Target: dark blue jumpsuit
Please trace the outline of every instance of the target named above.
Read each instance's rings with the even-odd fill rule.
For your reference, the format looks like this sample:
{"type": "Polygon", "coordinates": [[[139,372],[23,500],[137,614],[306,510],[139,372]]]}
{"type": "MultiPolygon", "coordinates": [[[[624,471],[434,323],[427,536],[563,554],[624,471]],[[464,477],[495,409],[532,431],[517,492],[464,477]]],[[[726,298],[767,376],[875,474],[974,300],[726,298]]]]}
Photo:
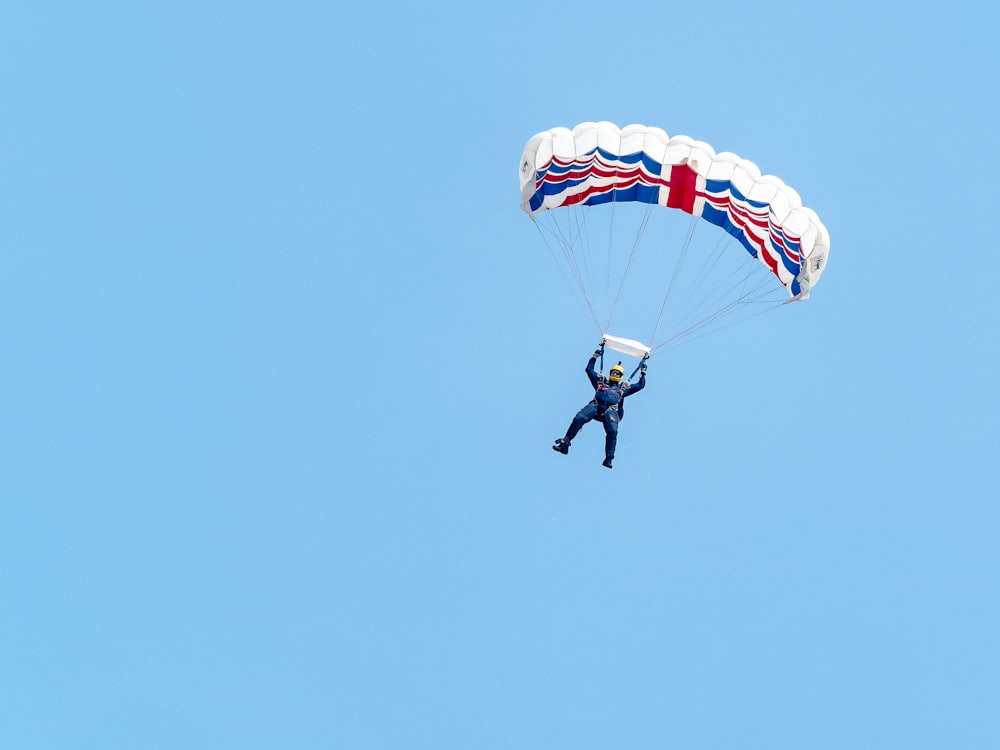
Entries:
{"type": "Polygon", "coordinates": [[[586,372],[595,392],[594,400],[581,409],[573,419],[565,437],[567,443],[571,442],[586,423],[592,420],[602,420],[606,434],[605,452],[607,460],[613,458],[615,452],[619,422],[623,415],[624,398],[632,395],[645,388],[645,372],[643,372],[638,382],[625,388],[625,381],[613,383],[599,376],[595,369],[596,357],[591,357],[586,368],[586,372]]]}

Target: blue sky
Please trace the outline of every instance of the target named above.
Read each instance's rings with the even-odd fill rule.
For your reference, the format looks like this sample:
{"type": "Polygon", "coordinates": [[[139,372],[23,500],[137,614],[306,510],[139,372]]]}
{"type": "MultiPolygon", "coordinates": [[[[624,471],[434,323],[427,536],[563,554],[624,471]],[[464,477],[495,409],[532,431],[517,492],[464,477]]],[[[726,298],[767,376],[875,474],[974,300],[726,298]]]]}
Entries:
{"type": "Polygon", "coordinates": [[[282,2],[13,2],[0,9],[0,317],[0,602],[0,746],[22,748],[768,748],[994,748],[1000,745],[997,450],[998,314],[989,290],[993,175],[997,174],[994,13],[963,2],[918,8],[876,3],[620,7],[508,3],[482,8],[282,2]],[[794,186],[831,231],[830,264],[811,299],[653,355],[647,390],[630,401],[613,472],[601,467],[602,430],[588,425],[566,458],[548,448],[590,394],[583,370],[596,333],[519,203],[517,161],[531,134],[588,120],[648,123],[739,153],[794,186]]]}

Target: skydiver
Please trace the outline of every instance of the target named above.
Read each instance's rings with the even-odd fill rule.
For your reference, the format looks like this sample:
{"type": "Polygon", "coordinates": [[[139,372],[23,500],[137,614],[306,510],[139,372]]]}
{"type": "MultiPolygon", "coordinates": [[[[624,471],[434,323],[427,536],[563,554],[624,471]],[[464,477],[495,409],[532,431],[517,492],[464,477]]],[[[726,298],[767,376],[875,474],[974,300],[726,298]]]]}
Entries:
{"type": "Polygon", "coordinates": [[[580,410],[573,419],[564,437],[556,439],[552,449],[567,455],[572,440],[586,423],[592,420],[599,420],[603,423],[606,434],[605,447],[606,456],[602,465],[611,469],[616,446],[619,423],[623,415],[624,399],[644,389],[647,365],[644,358],[640,366],[641,376],[638,382],[632,385],[622,379],[625,374],[620,362],[611,368],[607,379],[597,373],[594,367],[598,358],[603,355],[603,341],[601,347],[596,350],[588,362],[586,369],[587,376],[595,390],[594,399],[580,410]]]}

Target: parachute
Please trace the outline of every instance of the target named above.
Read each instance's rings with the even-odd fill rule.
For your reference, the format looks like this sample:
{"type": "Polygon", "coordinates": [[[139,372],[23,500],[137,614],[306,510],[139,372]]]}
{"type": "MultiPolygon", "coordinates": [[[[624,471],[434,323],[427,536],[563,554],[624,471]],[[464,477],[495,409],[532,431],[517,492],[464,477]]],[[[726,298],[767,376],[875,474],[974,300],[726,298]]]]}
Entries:
{"type": "Polygon", "coordinates": [[[750,308],[746,316],[790,302],[807,299],[825,269],[829,254],[829,234],[814,210],[803,206],[799,194],[776,176],[763,174],[755,164],[730,152],[717,152],[708,144],[683,135],[670,136],[660,128],[636,124],[621,128],[609,122],[585,122],[572,129],[556,128],[535,134],[525,145],[520,162],[521,208],[532,218],[547,243],[554,238],[602,336],[609,346],[634,356],[648,355],[651,350],[707,329],[736,310],[750,308]],[[630,273],[640,275],[640,286],[653,284],[666,289],[648,344],[608,334],[630,273]],[[657,256],[648,270],[635,271],[637,257],[650,254],[643,246],[653,218],[662,214],[690,221],[686,235],[654,240],[653,255],[657,256]],[[607,288],[617,287],[606,321],[600,318],[593,299],[601,276],[589,253],[607,242],[607,288]],[[715,249],[701,248],[694,241],[696,228],[707,223],[715,249]],[[675,310],[678,280],[684,278],[690,285],[684,297],[689,310],[675,310]],[[633,239],[622,240],[617,226],[622,215],[635,227],[633,239]],[[656,334],[665,315],[674,328],[659,339],[656,334]],[[615,286],[609,271],[621,271],[621,281],[615,286]],[[683,272],[685,262],[694,264],[694,270],[683,272]],[[595,230],[599,214],[605,227],[595,230]]]}

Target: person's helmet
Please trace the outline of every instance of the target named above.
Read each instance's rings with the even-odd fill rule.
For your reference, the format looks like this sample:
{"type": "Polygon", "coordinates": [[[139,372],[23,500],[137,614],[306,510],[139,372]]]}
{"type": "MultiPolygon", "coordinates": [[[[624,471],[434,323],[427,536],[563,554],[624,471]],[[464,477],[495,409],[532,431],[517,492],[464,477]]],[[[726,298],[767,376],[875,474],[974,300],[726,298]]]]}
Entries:
{"type": "Polygon", "coordinates": [[[624,375],[624,371],[620,363],[612,366],[609,372],[609,379],[612,383],[616,383],[622,380],[624,375]]]}

